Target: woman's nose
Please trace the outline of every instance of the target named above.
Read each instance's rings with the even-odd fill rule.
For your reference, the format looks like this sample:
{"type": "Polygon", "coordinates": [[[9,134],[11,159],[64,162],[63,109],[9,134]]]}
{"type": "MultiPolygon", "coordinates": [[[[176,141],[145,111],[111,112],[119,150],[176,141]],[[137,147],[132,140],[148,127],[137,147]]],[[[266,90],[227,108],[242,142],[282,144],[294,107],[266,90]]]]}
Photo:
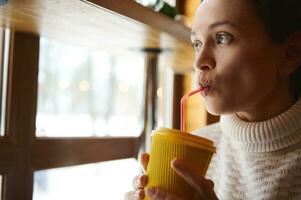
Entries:
{"type": "Polygon", "coordinates": [[[207,65],[200,65],[196,67],[198,70],[203,71],[210,71],[211,70],[211,66],[207,65]]]}
{"type": "Polygon", "coordinates": [[[195,61],[194,66],[197,70],[205,71],[209,71],[213,69],[215,66],[215,62],[211,51],[209,47],[203,46],[200,50],[200,51],[196,53],[195,61]]]}

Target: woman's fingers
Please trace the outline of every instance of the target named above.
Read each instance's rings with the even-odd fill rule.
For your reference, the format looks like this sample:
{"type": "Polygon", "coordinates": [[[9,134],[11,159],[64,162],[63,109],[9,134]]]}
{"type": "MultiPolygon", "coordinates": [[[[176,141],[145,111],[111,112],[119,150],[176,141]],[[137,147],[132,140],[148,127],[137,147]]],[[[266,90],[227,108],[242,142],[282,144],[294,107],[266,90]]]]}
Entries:
{"type": "Polygon", "coordinates": [[[143,167],[144,172],[146,172],[148,163],[149,161],[149,154],[147,153],[142,153],[140,157],[140,161],[143,167]]]}
{"type": "MultiPolygon", "coordinates": [[[[139,175],[134,178],[132,182],[133,187],[135,191],[131,191],[126,193],[125,196],[125,200],[141,200],[145,197],[144,188],[147,184],[148,180],[148,176],[144,174],[143,175],[139,175]]],[[[143,153],[140,157],[140,161],[143,167],[144,171],[146,171],[149,159],[149,154],[145,153],[143,153]]]]}
{"type": "Polygon", "coordinates": [[[139,190],[127,192],[125,195],[125,198],[123,199],[128,200],[141,200],[143,199],[145,195],[144,194],[144,190],[141,189],[139,190]]]}
{"type": "Polygon", "coordinates": [[[173,169],[181,176],[192,186],[197,190],[204,200],[205,199],[217,199],[216,195],[213,189],[214,187],[214,183],[210,180],[207,179],[201,176],[199,176],[197,172],[182,161],[178,159],[174,159],[171,164],[173,169]]]}
{"type": "Polygon", "coordinates": [[[140,175],[136,176],[133,180],[132,184],[135,190],[141,189],[145,187],[148,181],[148,176],[146,175],[140,175]]]}
{"type": "Polygon", "coordinates": [[[135,191],[135,197],[136,197],[140,200],[142,200],[145,196],[144,190],[142,189],[138,189],[140,190],[135,191]]]}
{"type": "Polygon", "coordinates": [[[195,187],[197,189],[199,189],[200,186],[203,186],[199,184],[203,183],[202,182],[202,181],[198,179],[200,179],[198,174],[191,169],[182,161],[178,159],[174,159],[171,164],[173,169],[181,176],[191,185],[195,187]]]}
{"type": "Polygon", "coordinates": [[[148,179],[147,175],[139,175],[134,178],[132,184],[135,190],[136,191],[131,191],[125,194],[125,200],[142,200],[144,197],[145,196],[144,191],[144,187],[146,186],[148,179]]]}
{"type": "Polygon", "coordinates": [[[146,190],[146,195],[150,197],[153,200],[183,200],[183,199],[176,196],[160,188],[151,187],[146,190]]]}
{"type": "Polygon", "coordinates": [[[210,179],[206,179],[208,184],[209,185],[207,186],[213,190],[214,188],[214,182],[211,180],[210,179]]]}
{"type": "Polygon", "coordinates": [[[135,200],[135,191],[129,191],[131,192],[127,192],[124,197],[125,200],[135,200]]]}

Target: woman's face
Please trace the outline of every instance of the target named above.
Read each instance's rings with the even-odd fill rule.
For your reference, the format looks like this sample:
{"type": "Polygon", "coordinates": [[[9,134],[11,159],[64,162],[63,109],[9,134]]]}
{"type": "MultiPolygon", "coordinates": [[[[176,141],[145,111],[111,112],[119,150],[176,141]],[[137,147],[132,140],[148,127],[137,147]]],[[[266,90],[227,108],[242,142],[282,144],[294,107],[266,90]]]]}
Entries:
{"type": "Polygon", "coordinates": [[[196,16],[196,21],[193,27],[191,38],[194,46],[196,55],[194,64],[200,76],[199,79],[201,85],[208,85],[207,89],[202,93],[205,99],[205,104],[208,111],[212,114],[222,114],[242,112],[258,108],[259,109],[278,95],[277,89],[279,85],[278,70],[282,63],[282,53],[280,45],[272,42],[259,18],[257,18],[248,0],[205,0],[198,8],[196,16]]]}

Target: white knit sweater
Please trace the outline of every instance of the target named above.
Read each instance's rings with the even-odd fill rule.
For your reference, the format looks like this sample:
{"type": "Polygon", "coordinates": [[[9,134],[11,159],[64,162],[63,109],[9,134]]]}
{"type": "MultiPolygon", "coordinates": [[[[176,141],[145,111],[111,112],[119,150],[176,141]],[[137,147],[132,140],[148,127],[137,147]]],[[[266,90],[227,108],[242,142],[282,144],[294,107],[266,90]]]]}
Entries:
{"type": "Polygon", "coordinates": [[[267,200],[275,199],[280,200],[301,200],[301,99],[298,102],[285,112],[269,120],[261,122],[246,122],[241,120],[234,115],[230,115],[222,116],[220,123],[213,124],[194,133],[200,136],[214,140],[218,152],[214,155],[206,175],[215,182],[215,190],[220,200],[240,200],[238,199],[267,200]]]}

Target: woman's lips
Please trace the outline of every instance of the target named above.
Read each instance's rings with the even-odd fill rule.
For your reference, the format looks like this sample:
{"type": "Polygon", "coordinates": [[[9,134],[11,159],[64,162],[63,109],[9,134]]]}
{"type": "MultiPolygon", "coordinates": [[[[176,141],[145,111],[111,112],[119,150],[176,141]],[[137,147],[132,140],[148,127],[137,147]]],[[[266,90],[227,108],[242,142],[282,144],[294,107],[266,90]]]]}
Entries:
{"type": "Polygon", "coordinates": [[[207,96],[211,88],[211,86],[209,85],[204,86],[206,85],[201,85],[200,83],[201,91],[200,92],[203,97],[207,96]]]}
{"type": "Polygon", "coordinates": [[[202,88],[201,92],[200,92],[203,97],[207,96],[210,90],[210,86],[201,86],[202,88]]]}
{"type": "Polygon", "coordinates": [[[199,82],[199,86],[202,88],[201,92],[200,92],[203,97],[207,96],[211,88],[211,82],[203,76],[203,78],[202,76],[199,82]]]}
{"type": "Polygon", "coordinates": [[[199,82],[199,85],[202,87],[206,87],[210,85],[211,85],[211,81],[210,81],[207,79],[202,78],[199,82]]]}

